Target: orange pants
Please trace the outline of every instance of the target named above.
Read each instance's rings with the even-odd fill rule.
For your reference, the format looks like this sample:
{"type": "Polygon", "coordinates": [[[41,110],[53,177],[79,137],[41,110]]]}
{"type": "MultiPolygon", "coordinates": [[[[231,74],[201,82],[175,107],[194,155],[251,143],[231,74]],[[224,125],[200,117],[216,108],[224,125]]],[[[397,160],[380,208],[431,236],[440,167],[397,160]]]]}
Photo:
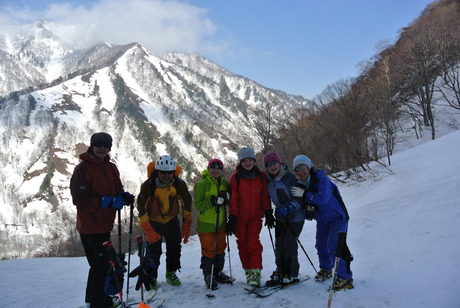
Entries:
{"type": "Polygon", "coordinates": [[[205,233],[198,233],[201,245],[202,255],[209,258],[214,258],[214,242],[216,242],[216,250],[215,254],[218,255],[225,253],[225,250],[227,246],[226,239],[226,233],[222,230],[217,233],[213,232],[205,233]]]}

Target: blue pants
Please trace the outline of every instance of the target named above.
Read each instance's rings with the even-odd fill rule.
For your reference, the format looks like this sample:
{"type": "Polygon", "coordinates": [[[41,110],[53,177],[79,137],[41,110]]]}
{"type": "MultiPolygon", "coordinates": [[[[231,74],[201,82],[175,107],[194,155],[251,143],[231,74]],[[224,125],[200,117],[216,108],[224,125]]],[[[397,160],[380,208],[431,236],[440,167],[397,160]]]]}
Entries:
{"type": "MultiPolygon", "coordinates": [[[[338,237],[338,232],[347,232],[348,226],[348,220],[340,220],[329,223],[317,222],[316,243],[316,247],[319,259],[320,268],[327,270],[332,270],[334,265],[335,257],[335,251],[337,247],[338,237]]],[[[348,279],[352,277],[352,272],[348,273],[346,268],[346,264],[344,260],[340,257],[339,262],[338,272],[337,277],[344,279],[348,279]]]]}

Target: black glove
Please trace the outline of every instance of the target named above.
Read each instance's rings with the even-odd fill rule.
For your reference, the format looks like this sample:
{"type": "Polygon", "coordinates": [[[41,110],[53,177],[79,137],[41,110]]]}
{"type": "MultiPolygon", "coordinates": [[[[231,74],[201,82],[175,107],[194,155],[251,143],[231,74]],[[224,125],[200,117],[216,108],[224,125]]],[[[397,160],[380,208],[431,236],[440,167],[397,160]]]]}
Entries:
{"type": "Polygon", "coordinates": [[[230,198],[230,194],[226,191],[220,191],[218,195],[218,197],[219,197],[223,198],[224,204],[228,204],[228,202],[230,198]]]}
{"type": "Polygon", "coordinates": [[[225,198],[224,198],[220,196],[211,196],[210,199],[211,204],[215,207],[216,207],[216,211],[220,208],[224,206],[225,206],[226,203],[225,198]]]}
{"type": "Polygon", "coordinates": [[[156,278],[154,273],[158,266],[155,266],[154,262],[150,258],[146,257],[142,260],[142,264],[137,267],[130,273],[129,272],[129,277],[134,277],[138,276],[138,279],[135,288],[136,291],[140,289],[142,283],[147,291],[156,288],[156,278]]]}
{"type": "Polygon", "coordinates": [[[225,227],[225,233],[229,235],[232,235],[234,232],[236,226],[237,220],[237,216],[233,215],[230,215],[225,227]]]}
{"type": "Polygon", "coordinates": [[[305,209],[306,219],[310,221],[313,220],[314,216],[314,215],[317,211],[317,205],[315,204],[306,204],[305,209]]]}
{"type": "Polygon", "coordinates": [[[272,209],[264,211],[265,220],[265,224],[263,224],[269,228],[273,228],[275,225],[275,219],[273,215],[273,210],[272,209]]]}
{"type": "Polygon", "coordinates": [[[135,198],[136,197],[128,192],[123,192],[117,195],[118,197],[122,198],[123,202],[122,200],[123,205],[130,205],[134,203],[135,198]]]}

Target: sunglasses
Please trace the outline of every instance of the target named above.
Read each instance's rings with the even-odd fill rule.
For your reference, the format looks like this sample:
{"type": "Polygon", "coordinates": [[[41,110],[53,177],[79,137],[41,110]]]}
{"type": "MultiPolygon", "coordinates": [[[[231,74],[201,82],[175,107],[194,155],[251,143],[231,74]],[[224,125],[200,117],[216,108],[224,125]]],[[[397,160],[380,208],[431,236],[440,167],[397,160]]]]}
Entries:
{"type": "Polygon", "coordinates": [[[303,165],[300,165],[294,168],[294,171],[297,172],[304,170],[307,166],[306,164],[301,164],[303,165]]]}
{"type": "Polygon", "coordinates": [[[268,168],[275,165],[279,163],[278,161],[272,161],[265,164],[266,169],[267,168],[268,168]]]}
{"type": "Polygon", "coordinates": [[[94,145],[92,146],[97,147],[101,147],[108,148],[110,149],[112,145],[112,144],[109,143],[97,142],[92,144],[94,145]]]}
{"type": "Polygon", "coordinates": [[[209,166],[210,169],[214,169],[223,170],[223,167],[219,165],[213,165],[209,166]]]}
{"type": "Polygon", "coordinates": [[[172,175],[174,171],[159,171],[160,174],[165,174],[172,175]]]}

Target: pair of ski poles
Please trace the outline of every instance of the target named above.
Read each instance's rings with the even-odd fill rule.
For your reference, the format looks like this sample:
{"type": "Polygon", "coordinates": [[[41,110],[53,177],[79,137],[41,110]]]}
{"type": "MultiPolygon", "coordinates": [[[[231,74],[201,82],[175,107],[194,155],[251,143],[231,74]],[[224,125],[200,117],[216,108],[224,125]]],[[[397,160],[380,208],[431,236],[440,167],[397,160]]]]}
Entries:
{"type": "MultiPolygon", "coordinates": [[[[340,259],[343,255],[343,251],[346,240],[346,232],[338,232],[338,239],[337,246],[335,254],[334,266],[333,271],[333,276],[331,285],[329,289],[329,295],[328,299],[327,308],[331,308],[334,291],[334,287],[337,279],[338,268],[340,259]]],[[[307,253],[305,249],[299,239],[297,238],[297,242],[304,252],[315,272],[318,273],[313,263],[307,253]]],[[[272,235],[270,230],[267,226],[274,253],[275,252],[275,248],[272,235]]],[[[294,232],[291,225],[289,225],[291,232],[295,233],[294,232]]]]}

